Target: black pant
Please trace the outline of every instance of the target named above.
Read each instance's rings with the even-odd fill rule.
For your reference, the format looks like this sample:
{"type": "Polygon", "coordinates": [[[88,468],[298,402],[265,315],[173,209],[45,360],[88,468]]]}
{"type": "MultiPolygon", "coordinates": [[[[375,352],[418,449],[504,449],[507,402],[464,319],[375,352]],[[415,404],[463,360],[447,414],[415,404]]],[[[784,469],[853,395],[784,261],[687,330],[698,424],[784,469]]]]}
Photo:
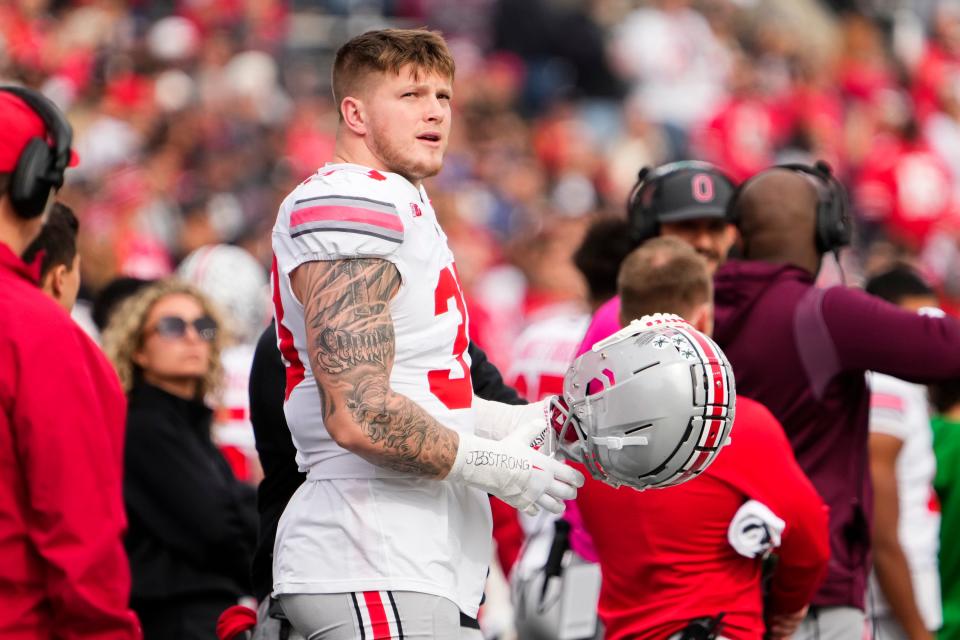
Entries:
{"type": "Polygon", "coordinates": [[[133,602],[132,607],[139,617],[143,628],[144,640],[217,640],[216,625],[218,618],[224,610],[237,603],[237,598],[226,595],[211,595],[207,594],[170,601],[133,602]]]}

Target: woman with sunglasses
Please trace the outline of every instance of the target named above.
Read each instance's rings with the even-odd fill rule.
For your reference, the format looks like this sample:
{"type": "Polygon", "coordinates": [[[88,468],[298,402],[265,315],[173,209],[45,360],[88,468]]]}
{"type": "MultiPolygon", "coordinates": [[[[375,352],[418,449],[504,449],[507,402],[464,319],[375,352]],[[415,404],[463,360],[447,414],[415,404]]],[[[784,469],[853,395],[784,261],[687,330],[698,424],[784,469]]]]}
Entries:
{"type": "Polygon", "coordinates": [[[126,437],[124,490],[129,526],[126,538],[133,582],[131,605],[141,619],[146,640],[214,640],[217,617],[222,611],[250,593],[249,566],[256,535],[255,490],[237,481],[210,436],[212,413],[205,400],[216,394],[220,380],[221,325],[212,304],[195,288],[170,279],[147,287],[123,303],[104,332],[104,349],[117,370],[129,400],[126,437]]]}

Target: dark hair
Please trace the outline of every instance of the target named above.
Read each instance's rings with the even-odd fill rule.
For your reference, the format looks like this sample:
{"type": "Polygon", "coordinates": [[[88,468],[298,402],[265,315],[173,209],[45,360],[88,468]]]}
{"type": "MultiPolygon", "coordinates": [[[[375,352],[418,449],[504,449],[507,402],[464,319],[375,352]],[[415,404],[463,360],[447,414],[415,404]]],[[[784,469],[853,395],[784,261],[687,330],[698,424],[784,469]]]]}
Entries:
{"type": "Polygon", "coordinates": [[[635,246],[630,236],[630,227],[628,222],[620,218],[599,218],[590,225],[579,248],[575,252],[573,258],[574,264],[583,275],[588,285],[590,298],[594,301],[602,302],[616,295],[617,276],[621,263],[635,246]]]}
{"type": "Polygon", "coordinates": [[[117,277],[108,283],[99,293],[93,303],[91,311],[92,318],[99,331],[103,331],[109,322],[113,311],[117,308],[120,303],[146,286],[152,283],[152,281],[131,277],[117,277]]]}
{"type": "Polygon", "coordinates": [[[52,207],[40,233],[26,249],[22,257],[25,262],[30,263],[34,261],[39,253],[43,252],[40,271],[41,280],[54,268],[62,265],[71,271],[77,252],[77,237],[79,229],[79,222],[71,208],[59,202],[55,202],[52,207]]]}
{"type": "Polygon", "coordinates": [[[866,284],[865,291],[870,294],[881,298],[894,304],[899,304],[904,298],[912,296],[934,296],[933,290],[915,270],[908,266],[901,264],[894,267],[887,271],[873,277],[866,284]]]}
{"type": "Polygon", "coordinates": [[[618,291],[621,297],[621,316],[626,319],[636,319],[655,313],[673,313],[686,317],[700,305],[712,299],[712,283],[706,260],[696,252],[691,245],[672,236],[659,236],[649,240],[635,250],[623,261],[618,278],[618,291]]]}
{"type": "Polygon", "coordinates": [[[0,197],[8,194],[9,187],[12,173],[8,172],[0,172],[0,197]]]}
{"type": "Polygon", "coordinates": [[[928,388],[930,401],[937,413],[942,414],[947,412],[960,403],[960,378],[955,378],[950,380],[930,385],[928,388]]]}
{"type": "Polygon", "coordinates": [[[356,91],[364,78],[371,73],[381,73],[390,72],[396,74],[407,64],[413,65],[414,72],[432,72],[453,79],[455,71],[455,63],[445,41],[438,32],[421,29],[384,29],[365,33],[355,37],[340,47],[336,53],[332,76],[332,88],[338,111],[344,98],[356,91]]]}

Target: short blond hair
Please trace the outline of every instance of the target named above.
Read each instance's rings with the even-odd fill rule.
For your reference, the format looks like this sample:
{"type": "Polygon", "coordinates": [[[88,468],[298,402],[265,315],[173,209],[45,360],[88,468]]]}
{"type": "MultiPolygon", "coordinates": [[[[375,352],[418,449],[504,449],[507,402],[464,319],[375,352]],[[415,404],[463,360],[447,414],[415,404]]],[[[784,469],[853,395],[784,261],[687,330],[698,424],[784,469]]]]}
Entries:
{"type": "Polygon", "coordinates": [[[649,240],[629,254],[620,267],[617,286],[621,301],[621,316],[627,321],[655,313],[672,313],[687,318],[701,305],[712,300],[712,283],[707,261],[687,243],[672,236],[660,236],[649,240]]]}
{"type": "Polygon", "coordinates": [[[104,351],[116,370],[125,392],[130,392],[140,372],[140,368],[133,360],[134,355],[143,344],[145,325],[152,309],[158,301],[170,295],[183,294],[194,298],[200,305],[204,312],[215,320],[218,328],[215,340],[211,343],[210,360],[207,372],[198,385],[198,400],[210,395],[215,396],[219,392],[223,374],[220,356],[223,346],[223,324],[221,315],[209,298],[193,286],[177,279],[166,279],[145,287],[123,302],[112,314],[103,334],[102,342],[104,351]]]}
{"type": "Polygon", "coordinates": [[[338,49],[333,66],[332,81],[333,96],[338,110],[344,98],[355,93],[369,74],[390,72],[397,75],[405,65],[412,65],[415,74],[422,72],[433,72],[453,80],[455,73],[455,63],[445,41],[439,32],[422,29],[384,29],[367,32],[350,40],[338,49]]]}

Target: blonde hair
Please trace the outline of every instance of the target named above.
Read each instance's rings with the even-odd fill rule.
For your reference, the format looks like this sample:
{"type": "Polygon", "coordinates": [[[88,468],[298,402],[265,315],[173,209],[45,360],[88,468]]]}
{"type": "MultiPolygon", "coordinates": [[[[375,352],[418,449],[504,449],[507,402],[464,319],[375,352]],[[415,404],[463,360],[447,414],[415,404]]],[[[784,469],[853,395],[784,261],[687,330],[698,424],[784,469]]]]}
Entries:
{"type": "Polygon", "coordinates": [[[206,375],[202,378],[198,387],[197,397],[201,399],[219,392],[223,374],[220,356],[223,345],[223,322],[220,314],[211,300],[195,287],[180,280],[166,279],[145,287],[123,302],[112,314],[102,337],[103,349],[116,370],[125,392],[130,392],[141,369],[133,360],[134,355],[142,347],[146,321],[155,304],[165,297],[176,294],[188,295],[197,301],[205,313],[214,319],[219,329],[211,345],[209,366],[206,375]]]}
{"type": "Polygon", "coordinates": [[[675,237],[659,236],[647,241],[628,255],[621,265],[618,276],[618,292],[621,298],[621,317],[628,320],[656,313],[674,313],[687,318],[699,305],[712,300],[712,282],[706,260],[689,244],[675,237]]]}
{"type": "Polygon", "coordinates": [[[339,48],[336,54],[332,75],[332,91],[338,110],[344,98],[356,91],[366,76],[372,73],[390,73],[398,74],[405,65],[412,64],[415,75],[421,72],[433,72],[452,80],[455,73],[455,62],[440,32],[423,29],[384,29],[365,33],[352,39],[339,48]]]}

